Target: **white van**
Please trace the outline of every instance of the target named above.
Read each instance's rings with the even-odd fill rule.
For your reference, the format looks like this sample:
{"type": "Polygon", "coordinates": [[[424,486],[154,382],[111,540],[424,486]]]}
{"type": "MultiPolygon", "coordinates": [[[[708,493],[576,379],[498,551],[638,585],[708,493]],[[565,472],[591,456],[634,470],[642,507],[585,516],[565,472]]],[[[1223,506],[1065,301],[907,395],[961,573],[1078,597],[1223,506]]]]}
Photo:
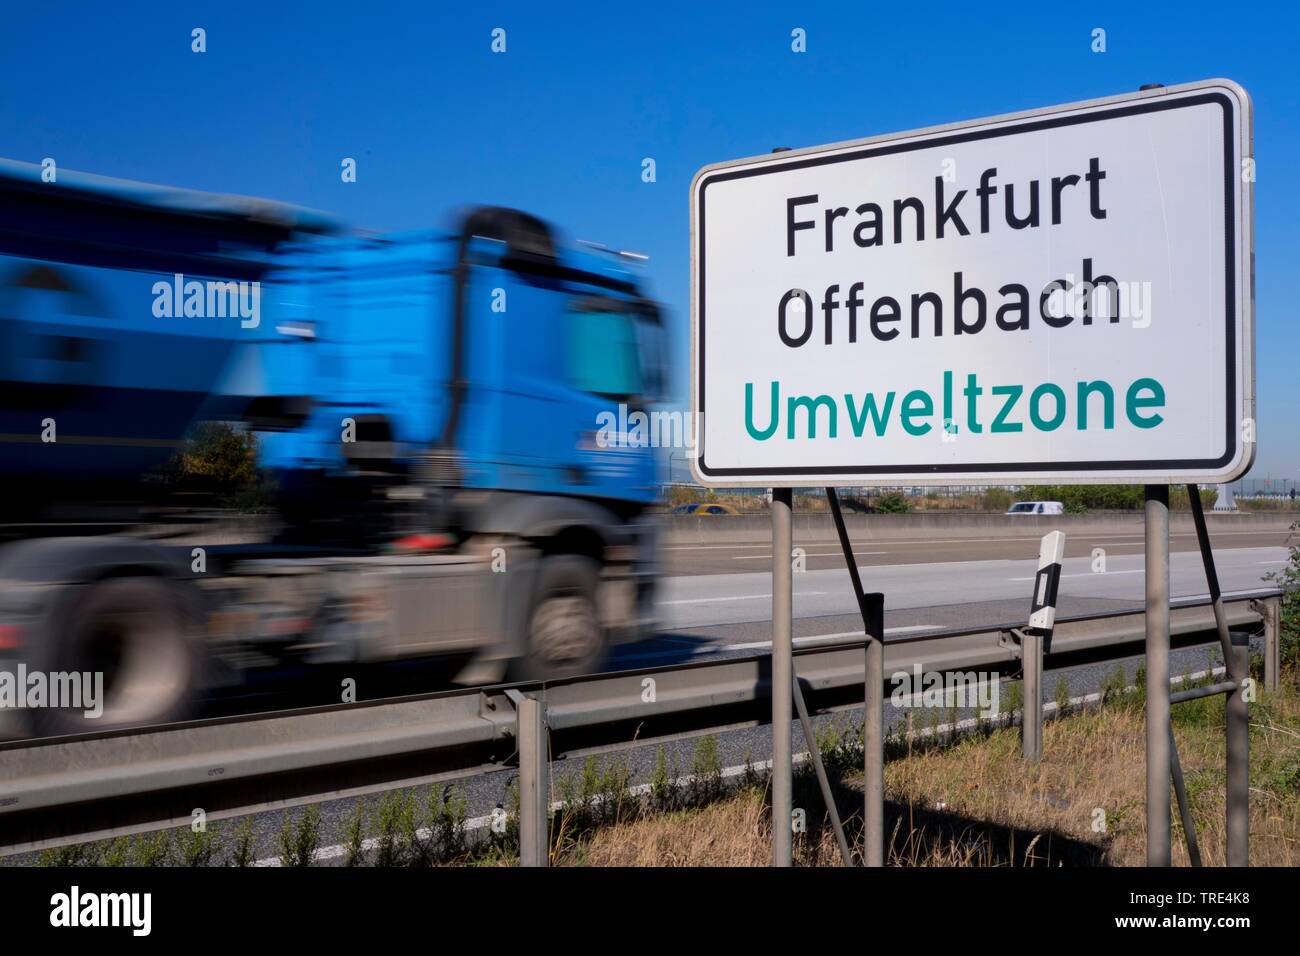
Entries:
{"type": "Polygon", "coordinates": [[[1006,513],[1007,515],[1034,514],[1060,515],[1064,513],[1063,503],[1056,501],[1026,501],[1013,503],[1006,513]]]}

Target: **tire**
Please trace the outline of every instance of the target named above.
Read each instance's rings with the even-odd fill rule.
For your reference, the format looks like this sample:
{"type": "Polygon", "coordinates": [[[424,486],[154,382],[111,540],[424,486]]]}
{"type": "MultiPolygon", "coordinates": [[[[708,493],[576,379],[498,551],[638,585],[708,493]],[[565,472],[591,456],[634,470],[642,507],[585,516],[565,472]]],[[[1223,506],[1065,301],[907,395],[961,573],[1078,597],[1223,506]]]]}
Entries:
{"type": "Polygon", "coordinates": [[[203,644],[189,624],[179,588],[165,580],[145,577],[123,577],[94,583],[75,601],[56,629],[47,671],[103,674],[100,717],[87,717],[83,708],[64,709],[44,708],[32,712],[32,725],[41,737],[90,732],[176,721],[191,715],[196,704],[204,661],[203,644]]]}
{"type": "Polygon", "coordinates": [[[556,555],[542,559],[526,619],[525,656],[511,665],[510,674],[514,680],[545,680],[589,674],[599,670],[605,659],[607,647],[607,636],[600,622],[596,599],[600,578],[600,569],[596,560],[576,555],[556,555]]]}

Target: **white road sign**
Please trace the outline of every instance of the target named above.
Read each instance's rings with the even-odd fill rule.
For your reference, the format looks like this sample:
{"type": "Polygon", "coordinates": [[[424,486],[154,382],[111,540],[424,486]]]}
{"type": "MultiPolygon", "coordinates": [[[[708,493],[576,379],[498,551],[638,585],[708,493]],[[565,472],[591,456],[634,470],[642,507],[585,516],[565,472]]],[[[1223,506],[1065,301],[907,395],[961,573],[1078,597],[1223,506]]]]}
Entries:
{"type": "Polygon", "coordinates": [[[1249,97],[1235,82],[1214,80],[960,124],[713,165],[700,170],[692,185],[692,404],[696,426],[695,476],[704,484],[771,486],[886,483],[1225,482],[1247,470],[1254,455],[1252,230],[1253,168],[1249,97]]]}

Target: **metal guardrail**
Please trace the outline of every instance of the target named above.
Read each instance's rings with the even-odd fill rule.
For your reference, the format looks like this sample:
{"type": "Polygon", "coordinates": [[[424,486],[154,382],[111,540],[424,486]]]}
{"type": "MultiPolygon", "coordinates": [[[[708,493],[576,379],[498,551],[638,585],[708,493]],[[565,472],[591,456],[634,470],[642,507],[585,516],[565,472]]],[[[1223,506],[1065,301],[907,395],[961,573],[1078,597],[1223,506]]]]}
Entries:
{"type": "MultiPolygon", "coordinates": [[[[770,721],[770,656],[752,655],[638,669],[553,682],[457,690],[405,698],[218,719],[135,730],[0,744],[0,856],[190,823],[193,810],[201,807],[209,820],[507,769],[518,755],[516,706],[519,692],[544,698],[552,759],[637,746],[700,733],[760,725],[770,721]],[[654,681],[654,695],[646,694],[647,680],[654,681]]],[[[930,671],[1015,668],[1021,651],[1008,626],[947,630],[891,638],[885,647],[885,674],[919,665],[930,671]]],[[[823,713],[862,706],[865,640],[851,639],[800,647],[795,652],[796,671],[812,713],[823,713]]],[[[1142,653],[1144,613],[1121,612],[1059,619],[1046,665],[1054,669],[1142,653]]],[[[1275,660],[1277,589],[1242,592],[1224,599],[1230,626],[1265,626],[1265,661],[1275,660]]],[[[1189,646],[1217,639],[1212,606],[1205,600],[1174,604],[1170,623],[1174,646],[1189,646]]]]}

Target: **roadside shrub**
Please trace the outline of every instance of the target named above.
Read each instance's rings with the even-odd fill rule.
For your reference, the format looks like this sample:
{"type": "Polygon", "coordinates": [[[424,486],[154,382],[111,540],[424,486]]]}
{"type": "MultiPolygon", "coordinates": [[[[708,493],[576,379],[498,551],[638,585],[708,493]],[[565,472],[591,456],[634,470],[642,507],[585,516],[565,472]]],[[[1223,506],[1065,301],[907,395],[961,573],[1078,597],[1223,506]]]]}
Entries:
{"type": "Polygon", "coordinates": [[[676,785],[677,769],[675,765],[670,769],[662,746],[657,749],[656,759],[650,781],[650,804],[657,811],[666,811],[674,808],[678,802],[676,785]]]}
{"type": "Polygon", "coordinates": [[[381,796],[376,814],[377,820],[377,831],[375,857],[375,865],[382,867],[405,866],[412,862],[412,858],[417,849],[418,812],[416,800],[410,792],[387,791],[381,796]]]}
{"type": "Polygon", "coordinates": [[[110,841],[101,848],[97,864],[102,867],[121,867],[130,865],[131,840],[124,837],[119,837],[110,841]]]}
{"type": "Polygon", "coordinates": [[[367,814],[367,801],[358,800],[348,822],[346,832],[346,849],[345,866],[350,868],[363,865],[365,861],[364,837],[367,814]]]}
{"type": "Polygon", "coordinates": [[[1267,580],[1277,585],[1282,591],[1280,621],[1279,650],[1282,668],[1293,674],[1300,669],[1300,543],[1296,536],[1300,531],[1300,521],[1291,525],[1292,536],[1289,542],[1289,560],[1283,568],[1265,576],[1267,580]]]}
{"type": "Polygon", "coordinates": [[[312,864],[315,851],[319,845],[320,831],[320,808],[315,805],[308,805],[296,820],[286,815],[279,836],[281,850],[280,858],[282,867],[306,867],[312,864]]]}
{"type": "Polygon", "coordinates": [[[1139,485],[1046,485],[1035,488],[1031,494],[1024,494],[1027,499],[1061,501],[1068,513],[1083,513],[1094,510],[1118,510],[1129,511],[1141,509],[1143,505],[1143,488],[1139,485]]]}
{"type": "Polygon", "coordinates": [[[207,830],[195,831],[189,827],[174,832],[174,852],[180,864],[189,867],[206,867],[210,865],[221,842],[215,833],[207,830]]]}
{"type": "MultiPolygon", "coordinates": [[[[1068,513],[1083,513],[1099,510],[1135,511],[1144,508],[1144,493],[1142,485],[1046,485],[1022,494],[1023,498],[1061,501],[1068,513]]],[[[1186,486],[1176,485],[1170,487],[1170,507],[1174,510],[1190,511],[1190,502],[1186,486]]],[[[1204,487],[1198,489],[1203,507],[1207,511],[1213,508],[1218,495],[1217,489],[1204,487]]]]}
{"type": "Polygon", "coordinates": [[[899,514],[911,512],[911,504],[903,494],[895,491],[891,491],[884,494],[875,500],[874,505],[877,512],[887,514],[899,514]]]}
{"type": "Polygon", "coordinates": [[[137,836],[131,846],[131,865],[141,867],[155,867],[168,865],[173,862],[172,843],[166,830],[137,836]]]}
{"type": "Polygon", "coordinates": [[[1069,682],[1065,674],[1058,677],[1055,690],[1055,700],[1058,714],[1064,713],[1069,707],[1071,698],[1069,682]]]}
{"type": "Polygon", "coordinates": [[[981,500],[981,510],[1003,514],[1015,500],[1011,491],[1005,488],[989,488],[984,491],[981,500]]]}
{"type": "MultiPolygon", "coordinates": [[[[465,826],[468,815],[468,799],[462,787],[445,786],[440,790],[432,789],[427,800],[429,820],[430,837],[442,859],[447,859],[464,852],[466,848],[466,835],[465,826]]],[[[517,805],[514,813],[517,819],[517,805]]],[[[515,803],[518,799],[516,790],[515,803]]]]}
{"type": "Polygon", "coordinates": [[[90,844],[85,843],[47,849],[40,852],[37,862],[37,866],[48,867],[77,867],[90,865],[93,861],[93,853],[90,844]]]}
{"type": "Polygon", "coordinates": [[[721,759],[716,737],[711,734],[697,739],[690,766],[691,780],[689,786],[689,794],[692,805],[700,806],[718,799],[724,791],[721,759]]]}
{"type": "Polygon", "coordinates": [[[665,505],[671,508],[693,503],[713,503],[717,501],[717,495],[713,490],[686,484],[671,485],[667,490],[665,505]]]}
{"type": "MultiPolygon", "coordinates": [[[[1170,509],[1178,511],[1190,511],[1191,507],[1189,494],[1185,485],[1176,485],[1170,487],[1170,509]]],[[[1213,508],[1218,496],[1218,490],[1213,487],[1199,487],[1198,490],[1203,510],[1208,512],[1213,508]]]]}
{"type": "Polygon", "coordinates": [[[231,867],[251,867],[254,862],[253,826],[251,817],[243,817],[236,828],[234,844],[229,862],[231,867]]]}

